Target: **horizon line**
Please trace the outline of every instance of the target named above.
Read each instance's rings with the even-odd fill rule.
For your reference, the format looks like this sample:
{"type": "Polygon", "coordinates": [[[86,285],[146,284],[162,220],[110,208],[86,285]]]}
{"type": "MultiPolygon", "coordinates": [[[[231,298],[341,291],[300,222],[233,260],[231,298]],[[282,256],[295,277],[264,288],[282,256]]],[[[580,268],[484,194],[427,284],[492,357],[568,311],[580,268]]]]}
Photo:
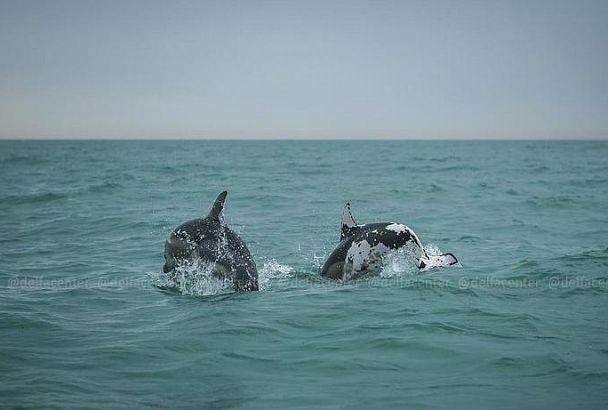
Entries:
{"type": "Polygon", "coordinates": [[[494,138],[472,137],[429,137],[425,138],[407,137],[308,137],[117,137],[113,136],[103,137],[71,136],[48,136],[6,137],[0,136],[0,141],[233,141],[237,142],[256,141],[311,141],[315,142],[328,141],[441,141],[520,141],[524,142],[529,141],[583,141],[608,142],[608,136],[592,137],[504,137],[494,138]]]}

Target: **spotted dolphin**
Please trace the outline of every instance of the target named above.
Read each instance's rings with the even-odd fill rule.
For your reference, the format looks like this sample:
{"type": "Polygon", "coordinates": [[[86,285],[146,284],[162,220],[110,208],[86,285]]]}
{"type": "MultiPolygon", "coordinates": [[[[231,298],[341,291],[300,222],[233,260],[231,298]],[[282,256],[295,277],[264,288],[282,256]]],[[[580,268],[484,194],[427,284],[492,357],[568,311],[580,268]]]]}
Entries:
{"type": "Polygon", "coordinates": [[[458,262],[455,256],[450,253],[439,255],[429,255],[414,231],[404,224],[392,222],[384,222],[359,225],[354,221],[349,202],[343,209],[340,242],[327,259],[321,269],[320,274],[329,278],[346,280],[360,276],[379,267],[383,256],[389,252],[411,244],[418,254],[416,264],[419,269],[452,265],[458,262]]]}
{"type": "Polygon", "coordinates": [[[177,266],[193,262],[197,260],[210,264],[214,276],[224,280],[231,280],[236,291],[258,291],[258,274],[255,262],[247,247],[240,237],[223,222],[223,210],[227,191],[223,191],[216,199],[208,215],[204,218],[196,219],[183,223],[173,230],[166,241],[164,254],[165,262],[162,270],[166,273],[174,272],[177,266]]]}

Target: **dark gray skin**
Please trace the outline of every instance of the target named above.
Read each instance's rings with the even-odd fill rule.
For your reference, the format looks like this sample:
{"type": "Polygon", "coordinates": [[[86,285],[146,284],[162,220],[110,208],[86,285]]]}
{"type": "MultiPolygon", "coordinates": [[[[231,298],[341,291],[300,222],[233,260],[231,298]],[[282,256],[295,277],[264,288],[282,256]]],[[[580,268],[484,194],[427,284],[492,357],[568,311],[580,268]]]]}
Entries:
{"type": "Polygon", "coordinates": [[[255,262],[244,242],[223,221],[222,213],[227,192],[223,191],[217,198],[207,218],[195,219],[182,224],[172,231],[165,244],[165,263],[162,270],[166,273],[174,272],[177,266],[186,263],[190,263],[197,259],[213,264],[212,274],[221,279],[232,280],[235,291],[258,291],[258,275],[255,262]]]}

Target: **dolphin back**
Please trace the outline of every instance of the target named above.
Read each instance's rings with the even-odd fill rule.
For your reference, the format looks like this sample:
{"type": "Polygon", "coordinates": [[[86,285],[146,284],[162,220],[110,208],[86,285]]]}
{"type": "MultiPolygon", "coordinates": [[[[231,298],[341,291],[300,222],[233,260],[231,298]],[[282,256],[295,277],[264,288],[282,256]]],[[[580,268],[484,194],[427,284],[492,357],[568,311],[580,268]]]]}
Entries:
{"type": "Polygon", "coordinates": [[[221,221],[205,218],[203,221],[204,227],[197,230],[202,233],[197,242],[197,249],[199,258],[220,265],[226,279],[230,277],[233,281],[235,290],[258,290],[258,274],[256,264],[249,250],[243,240],[233,231],[221,221]]]}
{"type": "Polygon", "coordinates": [[[227,267],[232,275],[235,290],[256,291],[259,289],[257,268],[254,260],[249,250],[243,240],[231,229],[224,225],[224,235],[226,236],[218,241],[223,245],[223,249],[217,259],[217,262],[227,267]]]}

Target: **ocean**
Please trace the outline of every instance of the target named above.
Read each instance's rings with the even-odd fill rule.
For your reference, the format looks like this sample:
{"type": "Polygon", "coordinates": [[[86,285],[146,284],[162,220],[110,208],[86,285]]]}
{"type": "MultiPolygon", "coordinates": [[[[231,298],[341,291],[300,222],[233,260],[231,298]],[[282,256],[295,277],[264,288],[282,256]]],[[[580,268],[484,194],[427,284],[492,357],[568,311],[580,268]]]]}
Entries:
{"type": "Polygon", "coordinates": [[[346,409],[603,408],[608,400],[608,142],[478,141],[1,141],[0,146],[0,336],[0,408],[129,408],[346,409]],[[168,287],[162,273],[164,242],[171,230],[185,221],[205,216],[218,193],[227,190],[225,222],[244,239],[258,265],[261,291],[236,293],[195,272],[178,286],[168,287]],[[427,248],[457,255],[459,265],[422,272],[400,255],[387,258],[383,270],[354,281],[332,281],[319,277],[319,268],[338,242],[342,207],[349,200],[357,223],[396,221],[412,227],[427,248]]]}

